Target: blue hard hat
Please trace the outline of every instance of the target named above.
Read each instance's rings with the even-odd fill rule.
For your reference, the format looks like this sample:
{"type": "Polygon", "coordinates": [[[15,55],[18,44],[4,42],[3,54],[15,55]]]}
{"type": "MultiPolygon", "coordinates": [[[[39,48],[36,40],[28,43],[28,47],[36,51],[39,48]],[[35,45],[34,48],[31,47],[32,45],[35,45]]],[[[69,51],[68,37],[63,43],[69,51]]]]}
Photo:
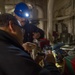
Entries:
{"type": "Polygon", "coordinates": [[[15,8],[14,13],[18,16],[24,18],[28,18],[29,16],[29,9],[27,5],[25,3],[21,2],[17,4],[15,8]]]}

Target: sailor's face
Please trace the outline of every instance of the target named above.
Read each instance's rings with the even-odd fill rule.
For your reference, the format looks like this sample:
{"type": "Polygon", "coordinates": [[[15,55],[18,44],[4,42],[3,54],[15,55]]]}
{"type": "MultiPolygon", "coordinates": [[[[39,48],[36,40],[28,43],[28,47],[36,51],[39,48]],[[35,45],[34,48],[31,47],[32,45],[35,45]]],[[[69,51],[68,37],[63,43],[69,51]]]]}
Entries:
{"type": "Polygon", "coordinates": [[[24,18],[22,18],[16,15],[17,16],[15,16],[22,26],[24,26],[26,22],[26,19],[24,18]]]}

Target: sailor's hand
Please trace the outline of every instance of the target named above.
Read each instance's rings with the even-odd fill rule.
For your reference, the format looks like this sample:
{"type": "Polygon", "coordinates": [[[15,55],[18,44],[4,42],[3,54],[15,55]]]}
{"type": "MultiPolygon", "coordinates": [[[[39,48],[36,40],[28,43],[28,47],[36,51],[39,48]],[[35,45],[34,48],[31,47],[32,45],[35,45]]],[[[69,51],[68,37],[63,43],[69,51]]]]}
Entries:
{"type": "Polygon", "coordinates": [[[55,59],[51,51],[46,55],[45,60],[47,62],[54,63],[55,65],[55,59]]]}
{"type": "Polygon", "coordinates": [[[33,51],[31,50],[36,48],[36,44],[29,42],[24,43],[22,46],[25,47],[23,48],[29,52],[31,52],[33,51]]]}

